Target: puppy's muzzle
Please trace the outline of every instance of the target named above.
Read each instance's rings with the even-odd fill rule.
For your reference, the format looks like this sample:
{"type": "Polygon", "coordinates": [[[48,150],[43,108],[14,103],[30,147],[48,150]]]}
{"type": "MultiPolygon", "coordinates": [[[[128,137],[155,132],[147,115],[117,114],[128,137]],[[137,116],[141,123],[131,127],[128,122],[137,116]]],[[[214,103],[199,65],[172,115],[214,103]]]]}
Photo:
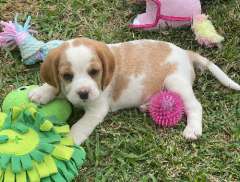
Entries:
{"type": "Polygon", "coordinates": [[[87,100],[89,96],[89,91],[80,91],[79,90],[78,95],[82,100],[87,100]]]}

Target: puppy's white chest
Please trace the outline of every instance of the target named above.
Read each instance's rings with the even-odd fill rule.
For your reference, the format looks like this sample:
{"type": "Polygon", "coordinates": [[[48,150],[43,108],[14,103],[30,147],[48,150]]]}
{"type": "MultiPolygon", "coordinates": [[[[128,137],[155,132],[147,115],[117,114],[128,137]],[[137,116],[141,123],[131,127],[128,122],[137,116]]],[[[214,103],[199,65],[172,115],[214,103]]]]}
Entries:
{"type": "Polygon", "coordinates": [[[127,86],[124,90],[122,90],[120,97],[116,100],[115,100],[111,98],[110,105],[110,107],[112,111],[116,111],[120,109],[134,107],[141,105],[143,92],[144,86],[144,80],[145,76],[143,75],[136,75],[138,76],[133,76],[129,77],[129,80],[127,86]]]}

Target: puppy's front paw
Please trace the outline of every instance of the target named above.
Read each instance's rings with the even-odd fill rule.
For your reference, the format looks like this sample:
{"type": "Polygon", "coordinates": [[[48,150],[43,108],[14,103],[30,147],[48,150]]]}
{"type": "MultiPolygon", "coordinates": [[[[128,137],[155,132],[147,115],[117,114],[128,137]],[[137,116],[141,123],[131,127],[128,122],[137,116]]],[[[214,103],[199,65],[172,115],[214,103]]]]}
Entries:
{"type": "Polygon", "coordinates": [[[146,104],[143,104],[139,106],[139,110],[144,113],[148,111],[149,103],[144,103],[146,104]]]}
{"type": "Polygon", "coordinates": [[[74,124],[71,128],[70,134],[73,139],[73,140],[76,145],[80,145],[82,143],[87,139],[88,135],[84,134],[82,130],[81,129],[81,128],[78,124],[77,122],[76,124],[74,124]]]}
{"type": "Polygon", "coordinates": [[[202,127],[200,126],[196,127],[195,125],[195,127],[187,125],[183,132],[183,135],[186,139],[195,140],[201,136],[202,134],[202,127]]]}
{"type": "Polygon", "coordinates": [[[55,94],[52,90],[48,89],[44,86],[40,86],[42,87],[39,87],[29,92],[28,96],[30,100],[38,104],[46,104],[55,98],[55,94]]]}

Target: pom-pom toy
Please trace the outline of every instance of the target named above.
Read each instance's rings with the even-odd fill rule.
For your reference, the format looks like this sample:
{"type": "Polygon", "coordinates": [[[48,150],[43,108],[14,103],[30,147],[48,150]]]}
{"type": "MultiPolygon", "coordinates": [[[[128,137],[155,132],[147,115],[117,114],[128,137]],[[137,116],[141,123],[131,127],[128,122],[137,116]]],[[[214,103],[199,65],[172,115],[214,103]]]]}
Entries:
{"type": "Polygon", "coordinates": [[[204,45],[210,47],[212,47],[216,44],[214,43],[219,43],[223,41],[224,39],[223,37],[218,34],[211,22],[211,21],[208,20],[208,16],[203,14],[201,15],[196,15],[193,20],[192,28],[196,36],[196,40],[197,40],[199,44],[204,45]]]}
{"type": "Polygon", "coordinates": [[[176,125],[181,119],[184,111],[184,107],[183,102],[181,98],[177,93],[169,91],[162,91],[152,96],[149,103],[149,114],[156,124],[165,127],[171,127],[176,125]]]}
{"type": "Polygon", "coordinates": [[[85,159],[85,152],[82,147],[74,145],[73,140],[68,136],[69,132],[69,125],[56,125],[47,117],[46,117],[40,113],[35,105],[30,104],[24,107],[14,107],[7,113],[0,113],[0,181],[9,182],[70,182],[78,175],[78,171],[85,159]]]}
{"type": "Polygon", "coordinates": [[[131,28],[135,28],[147,30],[155,29],[159,28],[171,27],[175,28],[176,27],[188,26],[192,25],[193,30],[196,36],[196,40],[197,40],[199,44],[204,45],[208,47],[212,47],[213,46],[218,45],[225,39],[217,33],[212,23],[208,20],[206,15],[201,15],[201,5],[200,0],[146,0],[146,12],[138,15],[130,26],[131,28]]]}
{"type": "Polygon", "coordinates": [[[40,60],[44,60],[50,50],[57,47],[61,45],[64,41],[60,40],[53,40],[46,43],[43,42],[38,40],[30,34],[34,32],[28,28],[30,28],[30,23],[31,17],[29,16],[23,26],[18,23],[17,20],[17,15],[14,22],[10,21],[9,22],[5,22],[1,21],[0,25],[2,28],[3,32],[0,32],[0,47],[10,48],[14,48],[18,46],[21,54],[22,60],[24,64],[29,65],[33,64],[40,60]]]}
{"type": "MultiPolygon", "coordinates": [[[[65,123],[70,116],[72,111],[71,105],[66,100],[62,99],[56,99],[51,102],[45,105],[38,105],[39,111],[40,112],[46,116],[51,116],[56,118],[56,122],[63,123],[65,123]]],[[[3,101],[2,108],[3,112],[8,113],[14,106],[18,106],[21,107],[30,103],[32,102],[28,99],[28,95],[29,91],[37,87],[38,86],[33,85],[31,86],[23,86],[15,90],[14,90],[7,95],[3,101]]]]}

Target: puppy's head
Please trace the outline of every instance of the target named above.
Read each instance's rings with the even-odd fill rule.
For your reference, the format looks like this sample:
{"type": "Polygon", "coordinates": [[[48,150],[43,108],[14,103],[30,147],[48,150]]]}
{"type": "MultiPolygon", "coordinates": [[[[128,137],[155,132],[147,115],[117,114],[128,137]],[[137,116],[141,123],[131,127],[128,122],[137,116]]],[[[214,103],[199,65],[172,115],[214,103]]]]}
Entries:
{"type": "Polygon", "coordinates": [[[99,97],[104,89],[108,86],[112,78],[115,66],[114,58],[112,54],[107,45],[101,42],[96,41],[84,38],[78,38],[66,42],[61,46],[50,51],[46,59],[41,66],[40,74],[43,81],[55,87],[58,91],[63,93],[72,104],[77,106],[81,105],[85,102],[93,101],[99,97]]]}

